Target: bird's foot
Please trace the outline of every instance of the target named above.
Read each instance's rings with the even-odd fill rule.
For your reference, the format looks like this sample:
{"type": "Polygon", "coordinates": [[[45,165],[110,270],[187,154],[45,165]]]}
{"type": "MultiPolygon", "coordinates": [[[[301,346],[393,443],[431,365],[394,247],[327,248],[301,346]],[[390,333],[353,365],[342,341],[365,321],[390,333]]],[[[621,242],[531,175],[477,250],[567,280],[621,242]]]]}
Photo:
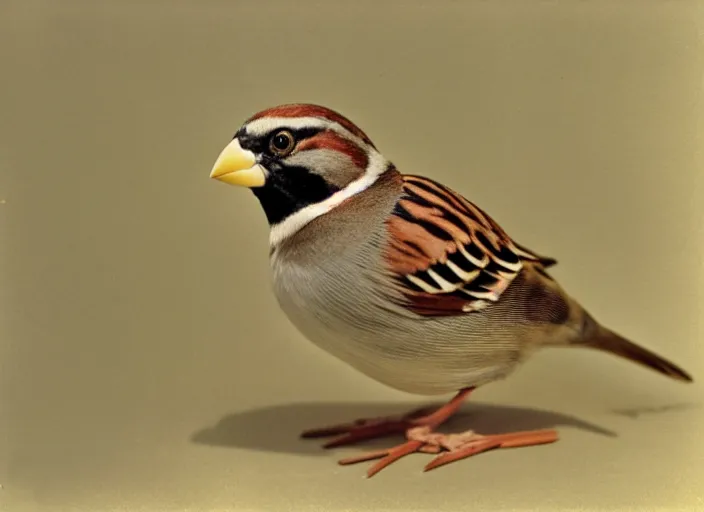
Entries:
{"type": "Polygon", "coordinates": [[[491,435],[483,435],[470,431],[454,434],[442,434],[434,432],[430,426],[410,427],[406,432],[407,441],[392,448],[374,451],[340,460],[341,466],[370,460],[379,459],[366,473],[369,478],[392,463],[409,454],[417,452],[424,453],[439,454],[424,467],[424,472],[457,460],[463,459],[491,449],[527,446],[550,443],[559,439],[556,430],[540,430],[491,435]]]}
{"type": "Polygon", "coordinates": [[[466,388],[461,390],[448,402],[435,410],[428,408],[421,408],[400,416],[365,419],[360,419],[351,423],[341,424],[324,428],[305,431],[301,436],[305,438],[311,438],[337,436],[324,445],[325,449],[345,445],[395,434],[403,434],[413,427],[424,426],[434,429],[444,422],[456,412],[466,397],[472,392],[473,388],[466,388]]]}
{"type": "Polygon", "coordinates": [[[350,422],[316,429],[306,430],[300,436],[306,438],[335,437],[324,445],[324,448],[329,448],[352,444],[357,442],[374,439],[396,434],[402,434],[415,425],[424,425],[424,419],[432,416],[432,410],[422,408],[403,415],[384,417],[360,419],[350,422]]]}

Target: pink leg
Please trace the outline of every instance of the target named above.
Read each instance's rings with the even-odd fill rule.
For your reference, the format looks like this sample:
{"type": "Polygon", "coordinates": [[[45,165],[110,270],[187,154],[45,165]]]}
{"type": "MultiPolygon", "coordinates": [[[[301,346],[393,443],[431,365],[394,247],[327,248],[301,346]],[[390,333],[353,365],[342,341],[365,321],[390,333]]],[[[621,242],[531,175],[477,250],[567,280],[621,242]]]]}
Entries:
{"type": "Polygon", "coordinates": [[[426,426],[434,429],[452,416],[459,408],[465,399],[474,388],[467,388],[460,391],[448,403],[429,413],[427,409],[420,409],[398,417],[387,417],[357,420],[351,423],[343,424],[317,429],[308,430],[302,433],[300,437],[311,438],[337,436],[323,446],[328,448],[352,444],[360,441],[373,439],[390,435],[403,433],[412,427],[421,426],[426,426]]]}
{"type": "Polygon", "coordinates": [[[407,438],[406,442],[388,449],[372,451],[361,455],[340,460],[339,464],[346,465],[376,459],[381,459],[368,470],[367,474],[369,478],[402,457],[415,452],[439,454],[424,467],[425,471],[492,449],[535,445],[555,442],[558,438],[557,432],[553,430],[528,431],[494,435],[481,435],[471,431],[455,434],[441,434],[433,431],[455,413],[474,388],[466,388],[457,393],[453,399],[433,412],[421,409],[398,417],[379,418],[358,420],[353,422],[304,432],[301,437],[310,438],[338,436],[323,446],[327,448],[351,444],[356,442],[405,432],[407,438]]]}

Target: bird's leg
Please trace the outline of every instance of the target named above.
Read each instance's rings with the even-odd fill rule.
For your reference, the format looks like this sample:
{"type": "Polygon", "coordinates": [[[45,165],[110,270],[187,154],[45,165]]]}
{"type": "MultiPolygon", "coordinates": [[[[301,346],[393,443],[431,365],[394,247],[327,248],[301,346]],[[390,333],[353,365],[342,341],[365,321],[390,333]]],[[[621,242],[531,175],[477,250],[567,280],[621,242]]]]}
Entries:
{"type": "Polygon", "coordinates": [[[339,460],[340,464],[344,465],[377,459],[381,459],[368,470],[367,476],[371,477],[382,469],[406,455],[417,452],[439,454],[425,466],[424,471],[492,449],[535,445],[555,442],[558,437],[556,430],[540,430],[491,435],[483,435],[470,431],[454,434],[443,434],[435,432],[436,428],[452,416],[474,388],[467,388],[462,390],[446,404],[432,412],[421,409],[401,416],[360,420],[350,423],[304,432],[302,437],[315,437],[338,436],[325,445],[326,448],[350,444],[361,441],[404,432],[408,441],[391,448],[369,452],[361,455],[339,460]]]}
{"type": "Polygon", "coordinates": [[[351,464],[374,459],[382,459],[367,470],[367,476],[370,477],[402,457],[411,453],[418,452],[440,454],[425,466],[424,470],[427,471],[448,463],[468,457],[491,449],[512,447],[529,446],[554,442],[558,438],[556,430],[540,430],[491,435],[481,435],[470,430],[457,434],[446,434],[434,433],[431,426],[420,426],[411,428],[406,431],[406,436],[408,440],[404,443],[389,449],[379,450],[338,461],[341,465],[351,464]]]}
{"type": "Polygon", "coordinates": [[[337,425],[324,428],[305,431],[301,436],[305,438],[311,438],[337,436],[323,446],[327,448],[335,447],[395,434],[406,433],[410,428],[423,426],[428,427],[432,430],[450,418],[459,408],[464,400],[474,388],[467,388],[458,392],[450,401],[439,408],[431,412],[427,408],[416,410],[401,416],[366,419],[357,420],[351,423],[337,425]]]}

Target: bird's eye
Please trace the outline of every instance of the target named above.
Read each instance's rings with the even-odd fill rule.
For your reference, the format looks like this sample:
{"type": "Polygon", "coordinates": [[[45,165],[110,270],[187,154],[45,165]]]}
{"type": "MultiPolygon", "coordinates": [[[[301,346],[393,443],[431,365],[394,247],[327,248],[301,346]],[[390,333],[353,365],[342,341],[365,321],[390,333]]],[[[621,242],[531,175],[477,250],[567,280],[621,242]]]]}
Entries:
{"type": "Polygon", "coordinates": [[[285,156],[291,152],[295,143],[294,136],[288,130],[283,130],[278,132],[271,137],[269,146],[272,153],[278,156],[285,156]]]}

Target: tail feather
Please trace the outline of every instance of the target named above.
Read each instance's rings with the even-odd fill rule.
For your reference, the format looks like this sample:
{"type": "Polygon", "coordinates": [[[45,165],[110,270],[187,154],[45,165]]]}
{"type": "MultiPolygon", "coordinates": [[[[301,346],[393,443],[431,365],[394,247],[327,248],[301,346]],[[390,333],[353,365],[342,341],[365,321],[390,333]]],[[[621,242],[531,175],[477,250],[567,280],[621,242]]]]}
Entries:
{"type": "Polygon", "coordinates": [[[677,380],[688,382],[693,382],[692,377],[680,367],[649,350],[638,345],[603,327],[599,326],[596,335],[591,337],[587,343],[589,347],[608,352],[632,361],[652,369],[662,374],[677,380]]]}

